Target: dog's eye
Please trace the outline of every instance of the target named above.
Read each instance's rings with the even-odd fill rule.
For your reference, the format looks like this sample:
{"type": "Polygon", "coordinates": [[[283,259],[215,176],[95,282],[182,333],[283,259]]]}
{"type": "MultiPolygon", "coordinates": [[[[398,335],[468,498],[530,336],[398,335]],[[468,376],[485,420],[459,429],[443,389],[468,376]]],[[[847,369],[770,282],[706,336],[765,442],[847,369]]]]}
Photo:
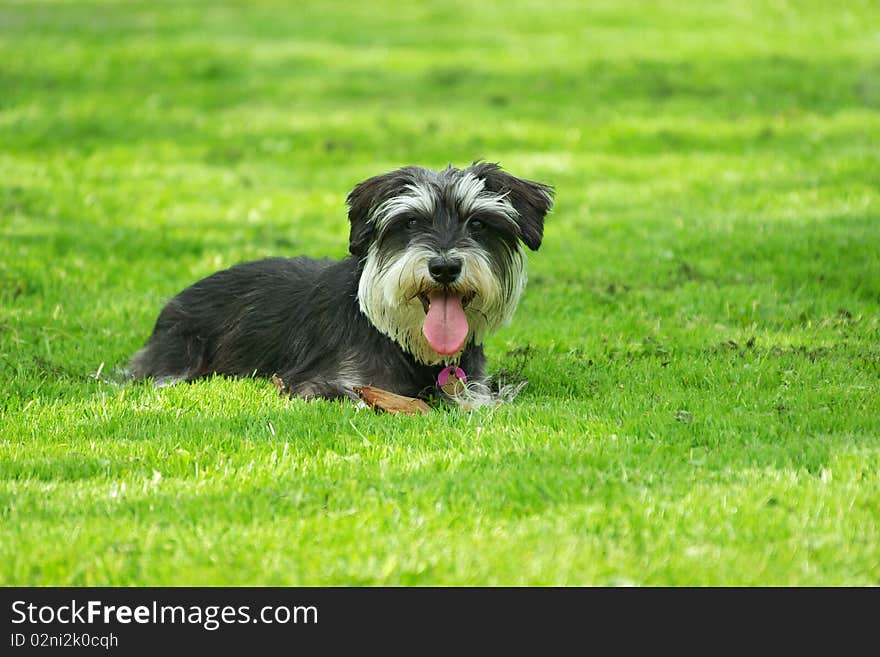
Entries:
{"type": "Polygon", "coordinates": [[[485,225],[483,221],[475,218],[476,219],[471,219],[468,223],[470,230],[478,232],[484,229],[485,225]]]}
{"type": "Polygon", "coordinates": [[[406,223],[406,228],[411,229],[415,228],[418,224],[418,220],[415,218],[409,218],[406,223]]]}

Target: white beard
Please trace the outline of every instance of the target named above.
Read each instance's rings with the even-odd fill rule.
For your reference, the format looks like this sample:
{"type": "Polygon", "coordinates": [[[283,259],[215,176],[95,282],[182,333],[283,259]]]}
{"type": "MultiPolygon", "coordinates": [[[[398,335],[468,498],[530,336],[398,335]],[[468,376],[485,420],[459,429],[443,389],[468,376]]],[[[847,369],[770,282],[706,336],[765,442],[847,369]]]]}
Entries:
{"type": "MultiPolygon", "coordinates": [[[[437,255],[435,251],[422,247],[409,248],[383,267],[373,243],[364,261],[364,269],[359,282],[358,297],[360,309],[377,329],[395,341],[418,361],[427,365],[456,364],[461,356],[461,351],[450,355],[436,353],[428,343],[422,331],[426,315],[420,296],[441,287],[431,279],[428,268],[428,261],[437,255]]],[[[510,268],[504,280],[499,280],[492,271],[488,253],[480,248],[452,249],[447,252],[448,257],[462,258],[462,272],[455,284],[447,287],[450,292],[473,297],[464,309],[469,328],[465,346],[472,341],[479,346],[485,337],[512,318],[526,283],[525,260],[521,248],[517,247],[510,260],[510,268]]]]}

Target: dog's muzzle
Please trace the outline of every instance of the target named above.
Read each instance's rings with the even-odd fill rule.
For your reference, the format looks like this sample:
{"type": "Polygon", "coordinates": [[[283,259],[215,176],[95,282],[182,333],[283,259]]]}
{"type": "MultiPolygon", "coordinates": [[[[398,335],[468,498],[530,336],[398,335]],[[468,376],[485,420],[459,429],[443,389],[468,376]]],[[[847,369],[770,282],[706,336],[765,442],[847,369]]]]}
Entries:
{"type": "Polygon", "coordinates": [[[446,355],[455,353],[463,347],[468,334],[469,328],[464,309],[466,303],[465,298],[460,292],[456,293],[449,288],[458,280],[463,268],[463,259],[456,257],[443,254],[432,257],[427,264],[429,276],[441,287],[421,296],[426,313],[423,329],[423,334],[434,351],[446,355]]]}

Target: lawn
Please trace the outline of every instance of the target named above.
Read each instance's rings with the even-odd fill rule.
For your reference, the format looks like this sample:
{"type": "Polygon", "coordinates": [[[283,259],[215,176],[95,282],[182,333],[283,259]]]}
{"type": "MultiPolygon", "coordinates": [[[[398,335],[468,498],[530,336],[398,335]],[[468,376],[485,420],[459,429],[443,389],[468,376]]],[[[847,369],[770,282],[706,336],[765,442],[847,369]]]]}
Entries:
{"type": "Polygon", "coordinates": [[[62,2],[4,0],[0,16],[0,585],[879,585],[880,567],[880,9],[876,2],[435,2],[62,2]],[[347,403],[283,400],[268,381],[216,379],[158,389],[121,380],[119,370],[146,339],[164,302],[193,281],[237,262],[272,255],[344,256],[347,251],[346,193],[360,180],[405,164],[465,166],[479,157],[557,188],[541,249],[529,256],[530,283],[513,323],[486,342],[490,371],[529,380],[515,402],[470,413],[444,408],[420,417],[383,416],[347,403]]]}

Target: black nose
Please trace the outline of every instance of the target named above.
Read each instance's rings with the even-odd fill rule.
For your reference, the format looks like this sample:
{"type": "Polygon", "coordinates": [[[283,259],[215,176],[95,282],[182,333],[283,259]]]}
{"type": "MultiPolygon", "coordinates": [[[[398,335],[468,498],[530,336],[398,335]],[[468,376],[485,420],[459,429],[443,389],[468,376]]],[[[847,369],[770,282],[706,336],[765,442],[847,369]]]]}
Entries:
{"type": "Polygon", "coordinates": [[[462,260],[455,258],[450,258],[442,256],[435,256],[428,263],[428,269],[430,274],[435,281],[442,284],[448,284],[454,282],[460,273],[462,268],[462,260]]]}

